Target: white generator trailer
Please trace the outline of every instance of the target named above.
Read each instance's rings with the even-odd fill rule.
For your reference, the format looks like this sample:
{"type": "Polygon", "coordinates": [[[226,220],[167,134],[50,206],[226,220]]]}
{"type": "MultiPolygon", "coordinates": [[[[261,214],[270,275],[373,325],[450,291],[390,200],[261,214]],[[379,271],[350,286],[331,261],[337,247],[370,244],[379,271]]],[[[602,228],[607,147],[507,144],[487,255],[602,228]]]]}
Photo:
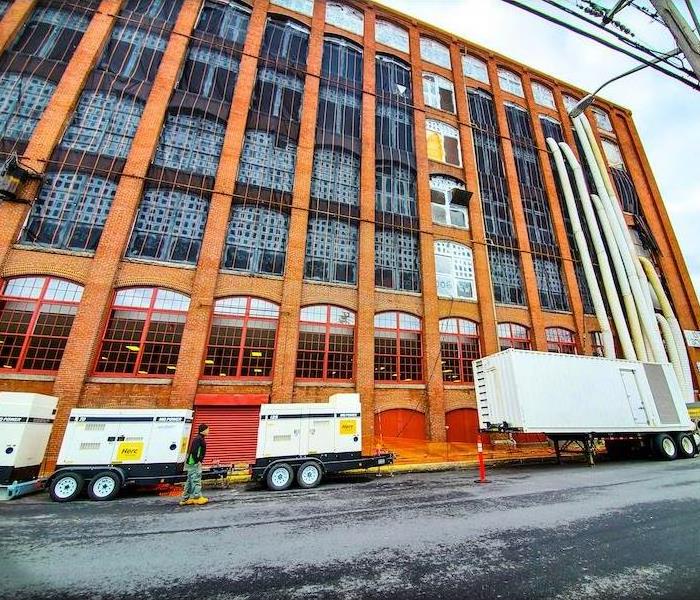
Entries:
{"type": "Polygon", "coordinates": [[[544,434],[551,440],[560,460],[560,442],[576,442],[583,448],[589,463],[593,464],[596,439],[604,440],[610,453],[619,453],[633,446],[649,448],[656,456],[669,460],[694,457],[698,451],[698,441],[679,386],[671,365],[574,355],[525,351],[509,349],[473,362],[480,428],[484,431],[509,431],[544,434]]]}
{"type": "Polygon", "coordinates": [[[389,464],[393,462],[393,454],[380,454],[373,456],[362,456],[361,407],[359,394],[348,393],[331,395],[328,403],[315,403],[269,404],[261,406],[255,463],[250,466],[253,481],[264,481],[270,490],[279,491],[289,488],[295,480],[301,488],[312,488],[318,486],[324,474],[389,464]]]}
{"type": "Polygon", "coordinates": [[[0,489],[0,498],[8,499],[39,489],[43,483],[38,477],[54,422],[58,398],[34,393],[12,392],[0,392],[0,489]]]}
{"type": "MultiPolygon", "coordinates": [[[[126,485],[148,485],[184,481],[186,475],[183,470],[191,431],[193,414],[191,410],[145,409],[72,409],[64,436],[55,471],[49,478],[49,494],[54,501],[65,502],[76,499],[86,486],[89,498],[99,501],[112,500],[126,485]]],[[[213,469],[202,475],[206,478],[224,476],[227,470],[213,469]]]]}

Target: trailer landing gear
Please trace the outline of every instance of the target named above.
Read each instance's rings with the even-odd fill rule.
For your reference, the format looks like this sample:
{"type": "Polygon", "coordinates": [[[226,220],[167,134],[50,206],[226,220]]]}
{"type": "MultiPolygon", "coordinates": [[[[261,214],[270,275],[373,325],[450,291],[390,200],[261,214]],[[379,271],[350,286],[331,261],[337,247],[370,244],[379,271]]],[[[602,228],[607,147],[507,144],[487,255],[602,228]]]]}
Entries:
{"type": "Polygon", "coordinates": [[[595,445],[593,435],[589,434],[584,436],[569,438],[550,437],[553,444],[558,464],[562,464],[562,452],[565,452],[574,445],[582,450],[586,461],[590,467],[595,466],[595,445]],[[563,445],[559,446],[562,441],[563,445]]]}

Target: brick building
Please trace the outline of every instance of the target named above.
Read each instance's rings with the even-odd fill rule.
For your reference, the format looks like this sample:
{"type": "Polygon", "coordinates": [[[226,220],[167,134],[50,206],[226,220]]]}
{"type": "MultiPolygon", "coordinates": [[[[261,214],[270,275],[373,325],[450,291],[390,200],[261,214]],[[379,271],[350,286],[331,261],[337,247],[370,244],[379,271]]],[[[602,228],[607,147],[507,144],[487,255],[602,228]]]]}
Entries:
{"type": "MultiPolygon", "coordinates": [[[[508,346],[563,352],[598,353],[598,327],[544,141],[547,136],[576,145],[566,111],[584,92],[523,65],[367,1],[257,0],[250,5],[232,0],[18,0],[0,2],[0,115],[3,157],[17,153],[22,164],[40,174],[22,185],[15,201],[0,202],[0,389],[51,393],[61,399],[47,463],[53,463],[71,407],[195,407],[198,419],[216,422],[221,457],[246,458],[260,402],[323,401],[332,393],[357,390],[362,397],[367,445],[373,436],[473,442],[477,427],[470,360],[508,346]]],[[[700,330],[700,307],[629,111],[601,100],[590,112],[635,240],[659,267],[683,329],[700,330]]],[[[692,364],[700,360],[700,350],[691,348],[692,364]]]]}

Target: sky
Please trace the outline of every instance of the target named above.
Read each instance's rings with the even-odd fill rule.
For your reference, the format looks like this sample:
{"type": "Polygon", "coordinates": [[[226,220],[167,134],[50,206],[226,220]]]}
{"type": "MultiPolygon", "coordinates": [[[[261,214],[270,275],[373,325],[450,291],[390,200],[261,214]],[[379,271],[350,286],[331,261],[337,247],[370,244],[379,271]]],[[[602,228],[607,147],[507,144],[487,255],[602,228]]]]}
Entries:
{"type": "MultiPolygon", "coordinates": [[[[602,91],[600,96],[630,109],[641,138],[697,291],[700,291],[700,139],[700,93],[656,71],[648,68],[611,84],[602,91]]],[[[637,65],[634,60],[500,0],[377,0],[382,4],[408,14],[586,90],[592,90],[609,79],[637,65]]]]}

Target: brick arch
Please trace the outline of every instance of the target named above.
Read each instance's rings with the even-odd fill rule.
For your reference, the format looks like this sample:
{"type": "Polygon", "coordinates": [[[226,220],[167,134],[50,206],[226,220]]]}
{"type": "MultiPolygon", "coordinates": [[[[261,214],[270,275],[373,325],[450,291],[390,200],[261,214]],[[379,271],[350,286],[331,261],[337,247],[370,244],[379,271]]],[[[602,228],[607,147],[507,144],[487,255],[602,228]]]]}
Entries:
{"type": "Polygon", "coordinates": [[[192,297],[192,291],[191,286],[179,281],[174,280],[164,281],[159,281],[148,275],[138,275],[136,276],[118,277],[113,287],[113,291],[129,288],[142,287],[166,289],[183,294],[190,298],[192,297]]]}
{"type": "Polygon", "coordinates": [[[0,271],[0,279],[7,280],[22,277],[37,276],[48,277],[52,277],[66,280],[84,287],[88,279],[88,274],[78,272],[68,266],[62,268],[58,265],[45,266],[17,265],[13,266],[11,265],[0,271]]]}

